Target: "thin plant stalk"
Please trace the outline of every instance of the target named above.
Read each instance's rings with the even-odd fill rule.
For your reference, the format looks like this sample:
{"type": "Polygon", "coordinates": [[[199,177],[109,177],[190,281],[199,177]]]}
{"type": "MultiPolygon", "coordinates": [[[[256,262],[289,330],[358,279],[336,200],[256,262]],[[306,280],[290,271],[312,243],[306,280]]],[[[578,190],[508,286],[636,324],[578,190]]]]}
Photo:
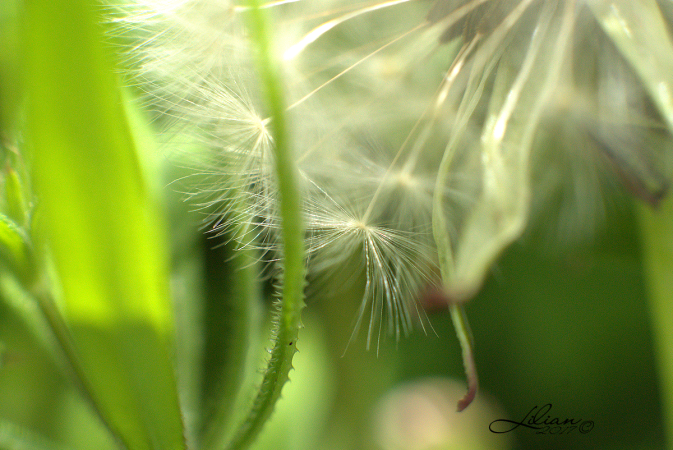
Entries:
{"type": "Polygon", "coordinates": [[[656,210],[644,205],[639,206],[639,219],[640,223],[644,271],[644,275],[649,291],[649,306],[658,371],[664,429],[666,437],[666,449],[673,449],[673,199],[669,196],[656,210]]]}
{"type": "Polygon", "coordinates": [[[247,448],[261,431],[263,426],[270,416],[292,368],[292,359],[296,351],[298,331],[301,326],[300,314],[305,305],[303,295],[305,278],[303,225],[301,215],[301,201],[297,185],[297,171],[292,155],[286,121],[286,107],[282,84],[279,77],[279,67],[273,55],[269,22],[259,0],[251,0],[248,23],[259,75],[271,121],[272,133],[274,141],[275,170],[280,198],[279,212],[282,226],[283,276],[283,287],[279,310],[275,319],[274,342],[261,386],[247,417],[228,445],[227,449],[238,450],[247,448]]]}

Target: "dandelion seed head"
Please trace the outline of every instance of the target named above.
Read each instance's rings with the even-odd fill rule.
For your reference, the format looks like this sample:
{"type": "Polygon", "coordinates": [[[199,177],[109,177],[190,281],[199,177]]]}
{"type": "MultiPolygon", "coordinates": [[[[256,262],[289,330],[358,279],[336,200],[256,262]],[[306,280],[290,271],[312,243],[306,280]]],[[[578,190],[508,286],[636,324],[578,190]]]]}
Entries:
{"type": "Polygon", "coordinates": [[[373,230],[367,226],[364,222],[357,220],[352,220],[347,223],[348,226],[356,230],[367,232],[371,232],[373,230]]]}
{"type": "MultiPolygon", "coordinates": [[[[369,316],[368,343],[380,335],[380,324],[385,323],[395,336],[409,329],[417,296],[440,266],[442,288],[455,300],[466,300],[477,292],[499,254],[523,233],[532,218],[554,217],[558,234],[582,234],[583,224],[600,221],[616,179],[639,198],[655,203],[667,190],[665,146],[673,119],[673,101],[668,78],[673,58],[643,37],[644,17],[669,23],[651,0],[639,10],[625,0],[612,2],[575,0],[372,0],[360,1],[315,0],[268,2],[277,25],[274,39],[286,81],[294,151],[300,172],[310,269],[327,277],[340,266],[353,266],[366,280],[356,328],[369,316]]],[[[263,115],[243,19],[247,7],[228,1],[201,0],[137,1],[121,5],[115,20],[123,31],[137,36],[131,52],[138,81],[149,93],[148,104],[197,137],[209,149],[200,168],[207,181],[201,190],[221,213],[231,213],[230,197],[243,199],[232,219],[247,224],[266,250],[278,252],[280,222],[269,119],[263,115]]],[[[668,31],[658,36],[660,47],[673,49],[668,31]]]]}

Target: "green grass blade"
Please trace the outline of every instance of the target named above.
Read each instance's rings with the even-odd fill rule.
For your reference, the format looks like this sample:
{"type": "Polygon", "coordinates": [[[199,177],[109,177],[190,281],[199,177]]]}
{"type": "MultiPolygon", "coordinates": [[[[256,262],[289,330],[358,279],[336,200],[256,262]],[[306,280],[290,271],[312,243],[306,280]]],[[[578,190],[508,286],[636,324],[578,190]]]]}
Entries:
{"type": "Polygon", "coordinates": [[[673,200],[670,196],[659,205],[657,211],[644,205],[639,205],[639,218],[643,251],[645,280],[648,285],[650,312],[661,394],[661,404],[668,449],[673,448],[673,239],[673,200]]]}
{"type": "Polygon", "coordinates": [[[170,352],[173,347],[173,320],[168,290],[168,266],[163,223],[149,193],[124,113],[121,97],[102,40],[102,31],[97,23],[93,1],[74,0],[66,4],[44,0],[25,1],[24,45],[24,77],[28,95],[27,136],[31,152],[32,176],[43,220],[41,230],[49,241],[49,248],[59,280],[68,331],[56,327],[55,331],[63,346],[71,339],[75,352],[69,352],[72,362],[105,422],[130,450],[184,448],[182,426],[170,352]]]}

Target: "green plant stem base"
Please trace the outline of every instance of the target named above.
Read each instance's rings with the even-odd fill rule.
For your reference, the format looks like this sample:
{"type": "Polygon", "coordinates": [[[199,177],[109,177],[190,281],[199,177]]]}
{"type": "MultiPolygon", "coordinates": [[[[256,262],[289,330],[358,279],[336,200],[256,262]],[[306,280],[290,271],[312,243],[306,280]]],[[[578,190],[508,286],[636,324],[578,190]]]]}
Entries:
{"type": "Polygon", "coordinates": [[[668,449],[673,449],[673,199],[669,196],[656,210],[644,205],[639,206],[639,218],[642,238],[644,275],[649,291],[650,311],[660,384],[662,409],[668,449]]]}

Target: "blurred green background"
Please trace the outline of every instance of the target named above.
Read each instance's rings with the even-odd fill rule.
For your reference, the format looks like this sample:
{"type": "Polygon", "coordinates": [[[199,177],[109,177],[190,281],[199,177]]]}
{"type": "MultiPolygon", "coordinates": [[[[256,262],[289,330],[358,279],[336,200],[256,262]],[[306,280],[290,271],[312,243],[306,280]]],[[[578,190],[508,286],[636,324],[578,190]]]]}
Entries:
{"type": "MultiPolygon", "coordinates": [[[[437,335],[417,332],[397,343],[390,339],[382,342],[380,351],[365,351],[362,337],[344,353],[357,307],[357,282],[351,289],[324,284],[308,300],[295,368],[274,417],[253,449],[375,449],[382,440],[388,448],[406,448],[391,429],[417,426],[419,435],[439,434],[445,443],[431,448],[594,449],[664,449],[664,437],[637,226],[631,200],[615,193],[603,224],[593,237],[562,249],[550,247],[543,233],[536,232],[550,224],[539,223],[503,255],[481,293],[467,307],[476,344],[476,356],[481,384],[480,399],[487,403],[469,408],[491,408],[487,413],[458,416],[439,407],[441,392],[447,396],[450,410],[463,392],[464,378],[459,348],[447,310],[432,311],[429,316],[437,335]],[[520,420],[534,407],[552,403],[551,417],[591,420],[595,425],[589,433],[574,432],[561,435],[540,434],[521,428],[501,436],[490,433],[489,424],[496,419],[520,420]],[[416,403],[394,397],[401,392],[416,395],[416,403]],[[434,403],[419,400],[429,388],[434,403]],[[394,423],[395,413],[409,420],[394,423]]],[[[149,146],[146,157],[154,167],[152,185],[160,187],[172,258],[171,284],[178,325],[177,358],[202,364],[192,370],[176,363],[182,388],[208,390],[210,372],[236,343],[225,340],[232,278],[237,276],[230,263],[231,250],[224,239],[203,234],[203,213],[185,200],[183,193],[191,181],[186,165],[166,157],[160,149],[149,146]],[[172,181],[187,177],[182,185],[172,181]]],[[[73,449],[114,449],[111,439],[73,387],[65,380],[10,301],[0,301],[0,419],[31,429],[73,449]]],[[[5,0],[0,4],[0,104],[2,167],[14,164],[23,139],[17,129],[21,114],[17,1],[5,0]]],[[[256,344],[261,358],[251,364],[262,368],[263,347],[268,344],[266,314],[260,314],[256,344]]],[[[0,282],[4,284],[3,296],[15,291],[15,301],[26,301],[3,265],[0,282]]],[[[137,114],[142,143],[154,141],[145,116],[137,114]]],[[[193,411],[186,410],[184,420],[190,422],[193,411]]],[[[256,382],[253,367],[247,384],[256,382]]],[[[2,182],[6,184],[7,172],[4,168],[2,182]]]]}

